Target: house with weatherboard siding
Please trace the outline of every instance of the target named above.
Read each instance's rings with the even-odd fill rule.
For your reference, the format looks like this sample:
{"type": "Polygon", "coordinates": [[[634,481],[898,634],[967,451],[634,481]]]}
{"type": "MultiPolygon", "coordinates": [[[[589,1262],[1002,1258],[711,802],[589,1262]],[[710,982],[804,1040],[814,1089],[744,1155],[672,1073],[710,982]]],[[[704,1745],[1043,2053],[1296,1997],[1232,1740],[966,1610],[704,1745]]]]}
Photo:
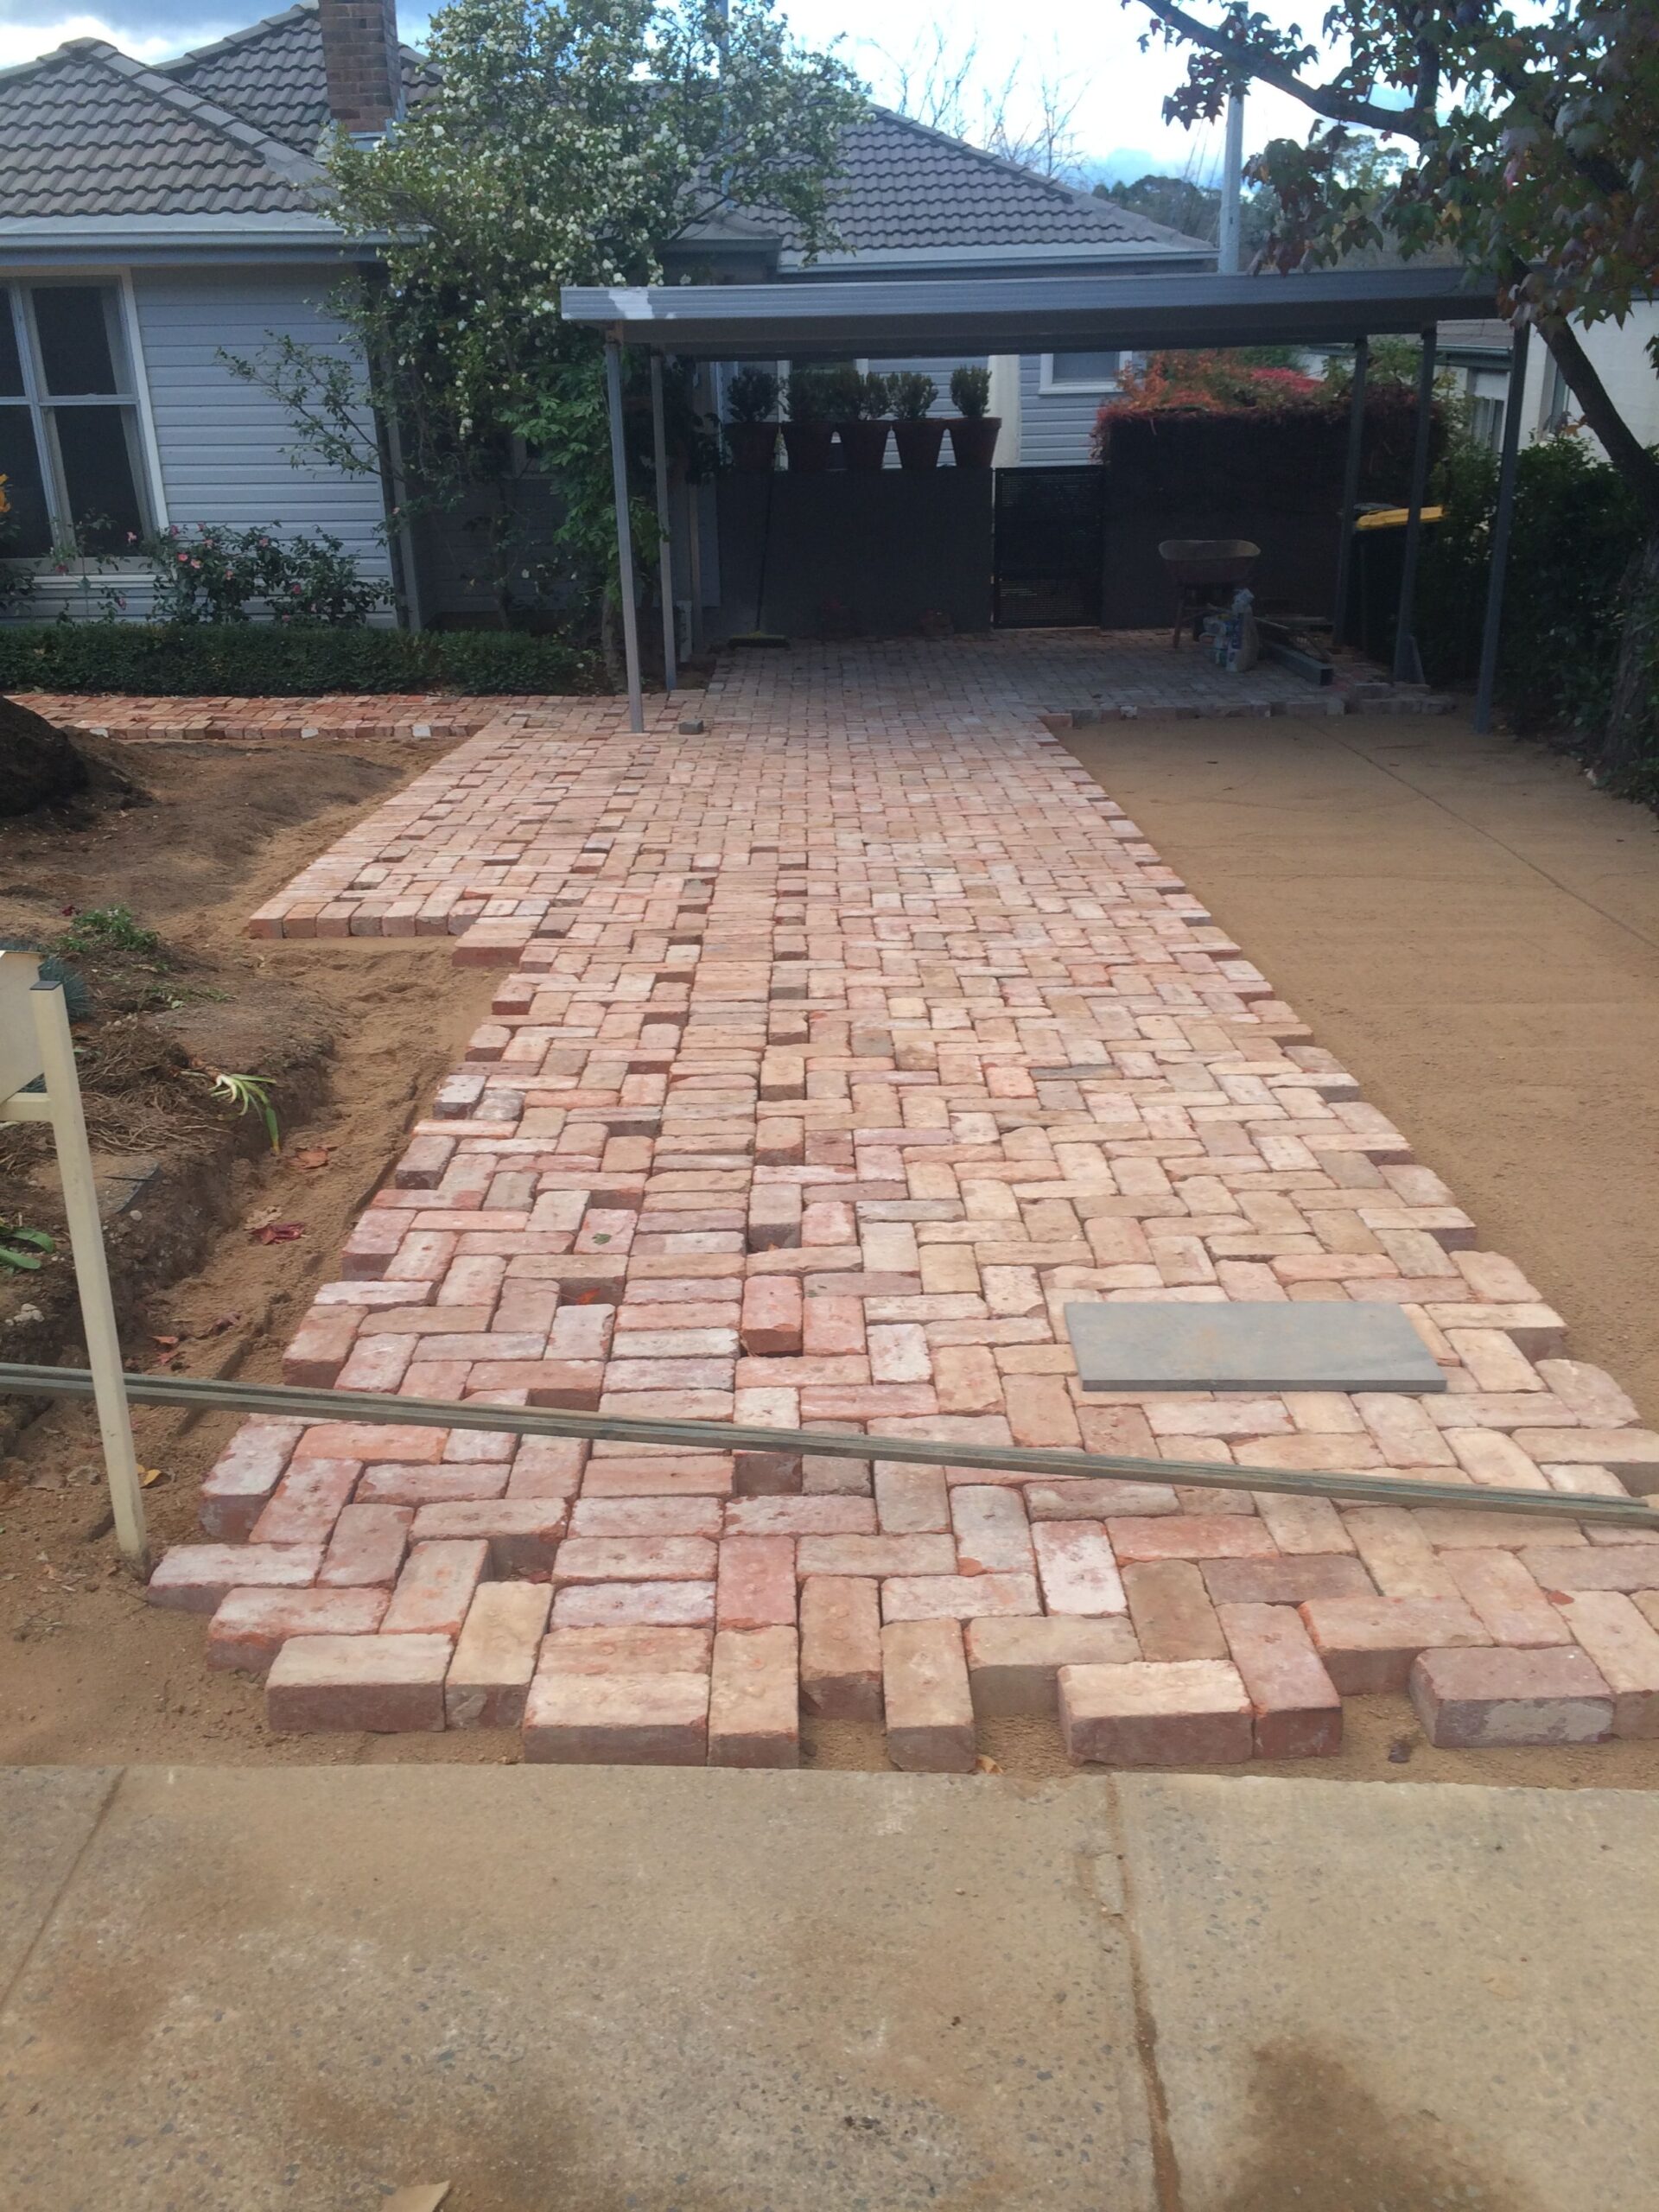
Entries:
{"type": "MultiPolygon", "coordinates": [[[[416,620],[464,619],[473,604],[457,559],[430,527],[413,544],[388,530],[385,474],[354,474],[293,457],[294,429],[277,399],[232,371],[226,356],[257,356],[277,334],[352,353],[354,342],[328,311],[329,296],[373,249],[345,239],[319,206],[320,154],[331,131],[380,132],[435,82],[425,58],[397,42],[393,0],[302,0],[300,4],[171,61],[144,67],[100,40],[82,39],[0,75],[0,464],[11,504],[6,554],[34,560],[79,545],[65,574],[44,573],[20,613],[33,620],[98,610],[97,591],[118,586],[134,618],[149,611],[130,540],[176,523],[333,532],[371,576],[397,584],[416,620]]],[[[753,281],[1075,273],[1107,268],[1131,275],[1212,266],[1213,247],[879,109],[847,131],[836,194],[839,247],[810,265],[787,224],[759,213],[728,217],[679,241],[666,257],[670,274],[753,281]]],[[[1065,353],[992,362],[1001,467],[1085,463],[1096,410],[1116,386],[1116,355],[1065,353]]],[[[947,413],[951,360],[873,364],[931,373],[947,413]]],[[[365,420],[365,440],[386,454],[385,428],[365,420]]],[[[715,376],[704,399],[718,407],[722,378],[715,376]]]]}

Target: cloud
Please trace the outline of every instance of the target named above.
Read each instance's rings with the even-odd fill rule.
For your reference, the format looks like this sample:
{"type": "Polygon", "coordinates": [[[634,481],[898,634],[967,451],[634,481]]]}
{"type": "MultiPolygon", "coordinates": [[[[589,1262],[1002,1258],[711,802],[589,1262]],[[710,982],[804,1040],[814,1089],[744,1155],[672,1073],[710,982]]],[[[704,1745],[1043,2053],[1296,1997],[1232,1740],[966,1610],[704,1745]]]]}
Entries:
{"type": "Polygon", "coordinates": [[[216,0],[194,20],[168,19],[164,29],[157,29],[155,8],[136,8],[125,17],[120,3],[95,14],[67,14],[46,6],[32,7],[28,0],[0,0],[0,67],[11,67],[50,52],[71,39],[103,39],[140,61],[157,61],[236,28],[236,19],[226,20],[225,0],[216,0]]]}

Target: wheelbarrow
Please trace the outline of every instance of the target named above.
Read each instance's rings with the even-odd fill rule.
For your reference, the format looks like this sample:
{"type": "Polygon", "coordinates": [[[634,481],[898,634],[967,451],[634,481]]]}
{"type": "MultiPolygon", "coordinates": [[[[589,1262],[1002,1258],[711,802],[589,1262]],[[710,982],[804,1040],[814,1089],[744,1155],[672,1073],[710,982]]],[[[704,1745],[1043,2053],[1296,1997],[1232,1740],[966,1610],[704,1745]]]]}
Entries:
{"type": "Polygon", "coordinates": [[[1171,649],[1179,649],[1186,617],[1192,614],[1195,641],[1201,634],[1203,613],[1224,590],[1228,594],[1247,582],[1262,550],[1251,541],[1238,539],[1173,539],[1160,543],[1159,551],[1176,592],[1176,609],[1171,649]]]}

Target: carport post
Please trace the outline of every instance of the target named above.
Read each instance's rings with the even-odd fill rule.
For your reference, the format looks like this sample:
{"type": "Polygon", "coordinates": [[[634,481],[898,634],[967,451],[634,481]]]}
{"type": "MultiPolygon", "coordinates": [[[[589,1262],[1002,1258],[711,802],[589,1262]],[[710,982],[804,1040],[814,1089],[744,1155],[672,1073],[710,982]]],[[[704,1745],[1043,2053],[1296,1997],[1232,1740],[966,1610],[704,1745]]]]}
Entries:
{"type": "Polygon", "coordinates": [[[631,731],[642,734],[645,729],[632,550],[629,517],[629,500],[621,394],[620,346],[615,339],[606,339],[606,383],[618,545],[619,573],[631,731]]]}
{"type": "Polygon", "coordinates": [[[1344,643],[1353,537],[1361,477],[1364,424],[1364,411],[1369,361],[1369,337],[1363,335],[1356,341],[1351,394],[1351,411],[1344,485],[1332,637],[1333,647],[1344,643]]]}
{"type": "Polygon", "coordinates": [[[1436,359],[1437,327],[1432,324],[1422,331],[1417,403],[1417,416],[1406,538],[1396,626],[1393,677],[1397,683],[1422,680],[1414,634],[1414,598],[1421,530],[1421,510],[1427,485],[1436,359]]]}
{"type": "Polygon", "coordinates": [[[665,690],[671,694],[677,686],[677,648],[664,397],[664,368],[662,354],[653,349],[650,359],[655,489],[658,531],[659,588],[662,606],[665,690]]]}
{"type": "Polygon", "coordinates": [[[1490,731],[1500,639],[1507,559],[1512,520],[1517,454],[1524,393],[1530,325],[1521,321],[1514,329],[1509,388],[1502,439],[1497,503],[1492,531],[1489,581],[1473,728],[1479,734],[1490,731]]]}

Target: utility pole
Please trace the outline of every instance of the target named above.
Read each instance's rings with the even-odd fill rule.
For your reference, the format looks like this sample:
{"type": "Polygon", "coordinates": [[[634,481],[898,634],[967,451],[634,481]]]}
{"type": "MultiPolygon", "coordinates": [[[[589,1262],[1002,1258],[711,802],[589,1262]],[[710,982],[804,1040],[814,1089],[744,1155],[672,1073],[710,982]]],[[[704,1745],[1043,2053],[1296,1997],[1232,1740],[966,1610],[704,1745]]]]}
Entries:
{"type": "Polygon", "coordinates": [[[1230,93],[1227,110],[1218,238],[1218,270],[1223,275],[1242,274],[1241,213],[1244,98],[1241,89],[1230,93]]]}

